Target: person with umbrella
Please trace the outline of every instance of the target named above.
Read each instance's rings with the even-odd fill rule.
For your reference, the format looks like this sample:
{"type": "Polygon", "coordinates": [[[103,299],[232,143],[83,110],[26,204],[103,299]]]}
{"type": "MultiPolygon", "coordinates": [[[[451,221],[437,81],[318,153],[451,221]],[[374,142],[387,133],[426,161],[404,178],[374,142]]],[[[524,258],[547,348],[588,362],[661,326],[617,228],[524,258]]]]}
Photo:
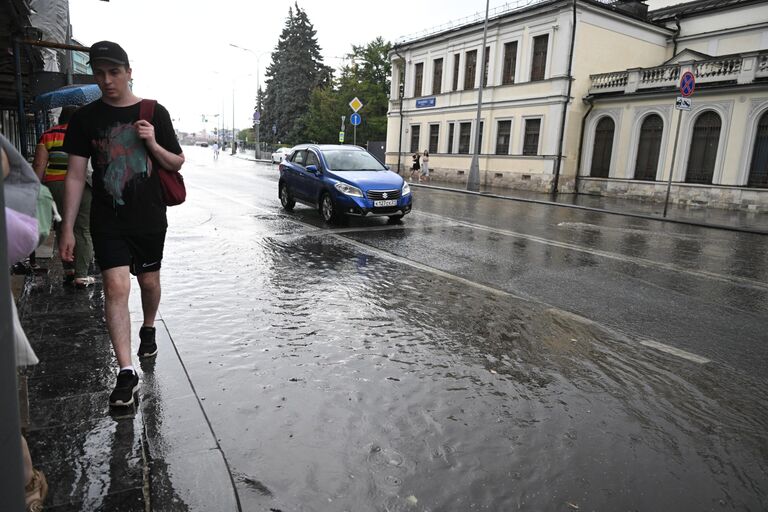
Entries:
{"type": "MultiPolygon", "coordinates": [[[[78,107],[71,105],[67,105],[62,108],[57,124],[43,133],[36,148],[33,167],[42,184],[48,187],[52,195],[57,208],[60,212],[64,212],[64,191],[67,168],[68,155],[61,149],[63,144],[69,120],[78,107]]],[[[62,261],[64,269],[66,283],[71,283],[78,288],[85,288],[95,283],[94,278],[88,275],[88,270],[93,257],[93,248],[90,233],[90,221],[91,193],[90,186],[85,186],[74,225],[74,233],[76,241],[74,257],[74,262],[62,261]]],[[[59,223],[56,230],[57,236],[61,235],[59,223]]]]}

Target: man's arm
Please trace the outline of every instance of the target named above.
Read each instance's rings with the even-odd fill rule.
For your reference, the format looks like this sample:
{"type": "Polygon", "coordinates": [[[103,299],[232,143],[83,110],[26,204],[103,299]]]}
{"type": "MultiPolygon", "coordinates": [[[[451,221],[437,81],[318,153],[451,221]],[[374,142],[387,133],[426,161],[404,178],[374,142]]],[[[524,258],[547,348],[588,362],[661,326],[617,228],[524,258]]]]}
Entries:
{"type": "Polygon", "coordinates": [[[185,160],[183,153],[177,155],[163,148],[156,140],[154,126],[146,120],[138,120],[134,125],[140,138],[144,140],[148,150],[163,169],[170,171],[176,171],[180,170],[185,160]]]}
{"type": "Polygon", "coordinates": [[[59,241],[59,250],[62,261],[74,261],[74,254],[75,240],[73,232],[73,228],[79,209],[86,181],[86,168],[88,159],[86,157],[70,154],[68,158],[67,174],[65,180],[64,207],[63,220],[61,228],[61,235],[59,241]]]}
{"type": "Polygon", "coordinates": [[[48,164],[49,154],[47,149],[44,144],[37,144],[33,161],[33,168],[39,180],[42,181],[46,168],[48,164]]]}

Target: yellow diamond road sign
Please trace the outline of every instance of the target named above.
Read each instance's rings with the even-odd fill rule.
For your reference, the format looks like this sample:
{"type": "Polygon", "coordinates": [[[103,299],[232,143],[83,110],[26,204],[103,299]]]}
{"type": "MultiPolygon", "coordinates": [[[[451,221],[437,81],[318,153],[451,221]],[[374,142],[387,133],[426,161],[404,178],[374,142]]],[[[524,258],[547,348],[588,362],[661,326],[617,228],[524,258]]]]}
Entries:
{"type": "Polygon", "coordinates": [[[356,96],[349,104],[349,105],[354,112],[356,112],[361,108],[362,108],[363,104],[356,96]]]}

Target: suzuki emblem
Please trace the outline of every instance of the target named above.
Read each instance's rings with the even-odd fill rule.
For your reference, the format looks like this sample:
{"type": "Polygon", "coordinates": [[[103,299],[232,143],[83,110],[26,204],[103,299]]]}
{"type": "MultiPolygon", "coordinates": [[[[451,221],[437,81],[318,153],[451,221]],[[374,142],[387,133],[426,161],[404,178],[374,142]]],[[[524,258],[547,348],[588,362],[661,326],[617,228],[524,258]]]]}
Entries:
{"type": "Polygon", "coordinates": [[[386,199],[387,199],[388,196],[386,192],[384,193],[383,194],[383,198],[386,199]]]}

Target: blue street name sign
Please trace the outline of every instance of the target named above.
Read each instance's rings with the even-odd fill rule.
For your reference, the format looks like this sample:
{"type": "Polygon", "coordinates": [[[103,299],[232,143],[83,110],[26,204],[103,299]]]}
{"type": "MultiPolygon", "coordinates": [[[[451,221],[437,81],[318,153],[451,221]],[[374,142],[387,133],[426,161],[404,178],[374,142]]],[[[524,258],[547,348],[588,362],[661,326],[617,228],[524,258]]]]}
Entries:
{"type": "Polygon", "coordinates": [[[436,100],[435,96],[430,98],[425,98],[416,100],[416,108],[420,108],[433,107],[436,105],[436,100]]]}
{"type": "Polygon", "coordinates": [[[680,91],[682,96],[687,98],[691,96],[695,89],[695,77],[690,71],[686,71],[682,76],[680,82],[680,91]]]}
{"type": "Polygon", "coordinates": [[[361,124],[361,117],[359,113],[355,112],[350,117],[350,122],[353,126],[357,126],[361,124]]]}

